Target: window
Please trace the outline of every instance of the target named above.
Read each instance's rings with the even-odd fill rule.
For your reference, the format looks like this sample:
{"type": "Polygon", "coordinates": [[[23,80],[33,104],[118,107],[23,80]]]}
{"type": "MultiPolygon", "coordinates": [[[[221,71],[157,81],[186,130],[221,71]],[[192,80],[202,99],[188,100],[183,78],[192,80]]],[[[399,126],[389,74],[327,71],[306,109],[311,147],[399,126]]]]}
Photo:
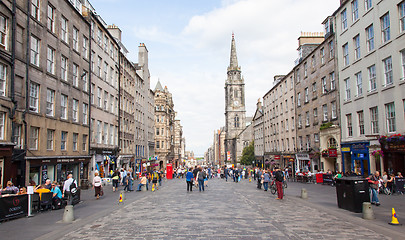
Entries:
{"type": "Polygon", "coordinates": [[[349,54],[348,43],[347,43],[342,46],[343,54],[343,58],[344,66],[348,66],[349,64],[349,54]]]}
{"type": "Polygon", "coordinates": [[[31,0],[31,16],[35,19],[39,21],[40,19],[40,0],[31,0]]]}
{"type": "Polygon", "coordinates": [[[309,126],[310,124],[310,118],[309,111],[307,111],[306,114],[306,126],[309,126]]]}
{"type": "Polygon", "coordinates": [[[355,60],[356,60],[360,59],[361,55],[360,48],[360,39],[359,35],[356,35],[353,39],[354,49],[355,47],[354,52],[355,60]]]}
{"type": "Polygon", "coordinates": [[[336,119],[337,117],[337,105],[336,101],[332,101],[334,102],[331,102],[332,111],[331,112],[331,117],[332,119],[336,119]]]}
{"type": "Polygon", "coordinates": [[[352,14],[352,21],[354,22],[359,18],[358,11],[358,0],[354,0],[354,2],[353,0],[351,4],[352,14]]]}
{"type": "Polygon", "coordinates": [[[293,110],[294,109],[294,105],[293,96],[291,96],[291,109],[293,110]]]}
{"type": "Polygon", "coordinates": [[[54,138],[55,130],[48,129],[47,132],[47,150],[53,150],[54,148],[54,138]]]}
{"type": "Polygon", "coordinates": [[[61,78],[62,80],[67,81],[67,73],[68,61],[66,57],[62,55],[61,58],[61,78]]]}
{"type": "Polygon", "coordinates": [[[110,95],[110,112],[113,113],[114,113],[114,105],[113,107],[114,101],[114,96],[112,95],[110,95]]]}
{"type": "Polygon", "coordinates": [[[101,47],[102,41],[102,31],[99,27],[97,33],[97,42],[101,47]]]}
{"type": "Polygon", "coordinates": [[[239,117],[236,115],[234,119],[234,126],[235,128],[239,128],[240,124],[239,121],[239,117]]]}
{"type": "Polygon", "coordinates": [[[331,60],[334,56],[334,48],[333,41],[331,41],[328,43],[329,47],[329,57],[331,60]]]}
{"type": "Polygon", "coordinates": [[[68,41],[68,20],[64,17],[62,15],[61,20],[61,40],[67,43],[68,41]]]}
{"type": "Polygon", "coordinates": [[[91,104],[94,104],[94,99],[95,101],[94,96],[95,88],[95,84],[92,83],[91,86],[91,104]]]}
{"type": "Polygon", "coordinates": [[[156,141],[156,145],[155,145],[158,150],[160,146],[160,141],[156,141]]]}
{"type": "Polygon", "coordinates": [[[373,91],[376,90],[377,86],[376,81],[376,72],[375,65],[373,65],[367,68],[368,72],[369,82],[369,91],[373,91]]]}
{"type": "Polygon", "coordinates": [[[40,128],[31,126],[30,129],[30,137],[29,141],[30,141],[29,145],[29,149],[32,150],[36,150],[38,149],[39,137],[39,129],[40,128]]]}
{"type": "Polygon", "coordinates": [[[46,111],[46,115],[49,116],[54,116],[54,109],[55,95],[55,91],[51,89],[47,89],[47,96],[46,111]]]}
{"type": "Polygon", "coordinates": [[[405,1],[403,1],[399,4],[398,9],[399,7],[399,14],[400,28],[400,32],[404,32],[405,30],[405,1]]]}
{"type": "Polygon", "coordinates": [[[372,4],[372,0],[365,0],[365,9],[367,12],[370,8],[371,10],[372,4]]]}
{"type": "Polygon", "coordinates": [[[362,76],[361,72],[359,72],[355,74],[356,81],[357,93],[357,97],[362,96],[363,92],[362,81],[362,76]]]}
{"type": "Polygon", "coordinates": [[[83,104],[83,124],[87,125],[88,123],[88,104],[84,103],[83,104]]]}
{"type": "Polygon", "coordinates": [[[78,150],[78,133],[73,133],[73,137],[72,146],[73,144],[72,148],[74,148],[71,150],[76,151],[78,150]]]}
{"type": "Polygon", "coordinates": [[[306,135],[306,150],[309,150],[311,147],[310,135],[306,135]]]}
{"type": "Polygon", "coordinates": [[[97,70],[97,76],[101,77],[101,72],[102,62],[102,58],[100,57],[98,57],[98,61],[97,66],[98,67],[97,70]]]}
{"type": "Polygon", "coordinates": [[[300,113],[298,116],[298,128],[302,128],[302,118],[300,113]]]}
{"type": "Polygon", "coordinates": [[[7,66],[3,64],[0,63],[0,96],[4,96],[6,95],[7,75],[7,66]]]}
{"type": "Polygon", "coordinates": [[[79,50],[79,30],[77,28],[73,27],[73,49],[78,52],[79,50]]]}
{"type": "Polygon", "coordinates": [[[0,16],[0,47],[4,49],[7,49],[7,44],[8,40],[7,37],[8,33],[7,26],[7,18],[5,16],[1,15],[0,16]]]}
{"type": "Polygon", "coordinates": [[[372,107],[374,108],[370,108],[370,112],[371,128],[371,133],[374,134],[378,133],[379,132],[378,115],[378,108],[376,107],[372,107]]]}
{"type": "Polygon", "coordinates": [[[385,15],[381,17],[381,27],[382,39],[382,43],[384,43],[390,40],[390,18],[389,13],[386,13],[385,15]]]}
{"type": "Polygon", "coordinates": [[[109,95],[107,91],[104,91],[104,99],[103,106],[104,110],[108,110],[108,99],[109,95]]]}
{"type": "Polygon", "coordinates": [[[61,133],[61,149],[62,151],[67,150],[67,142],[68,132],[64,131],[63,131],[61,133]]]}
{"type": "Polygon", "coordinates": [[[103,36],[105,37],[104,40],[104,51],[107,52],[108,55],[108,46],[109,40],[107,36],[108,35],[103,36]]]}
{"type": "Polygon", "coordinates": [[[390,57],[389,57],[385,59],[384,58],[383,63],[384,75],[385,85],[389,85],[393,83],[392,63],[392,58],[390,57]]]}
{"type": "Polygon", "coordinates": [[[87,135],[83,135],[82,137],[83,141],[82,142],[82,151],[86,151],[87,149],[87,143],[88,139],[87,141],[87,135]]]}
{"type": "Polygon", "coordinates": [[[347,13],[345,8],[341,13],[341,23],[342,31],[346,29],[347,29],[347,13]]]}
{"type": "Polygon", "coordinates": [[[104,144],[108,144],[108,123],[104,123],[103,134],[103,140],[104,144]]]}
{"type": "Polygon", "coordinates": [[[74,63],[73,66],[72,79],[73,77],[72,81],[73,79],[73,86],[78,87],[79,83],[78,78],[79,71],[79,67],[78,65],[74,63]]]}
{"type": "Polygon", "coordinates": [[[94,59],[95,53],[93,50],[91,53],[91,71],[95,72],[94,71],[95,67],[95,60],[94,59]]]}
{"type": "Polygon", "coordinates": [[[21,149],[23,145],[23,142],[21,136],[22,136],[21,132],[22,128],[22,125],[20,124],[15,124],[14,128],[13,137],[12,135],[13,140],[12,138],[13,143],[16,143],[15,148],[17,148],[21,149]]]}
{"type": "Polygon", "coordinates": [[[55,74],[55,50],[52,48],[48,46],[47,53],[47,71],[50,73],[55,74]]]}
{"type": "Polygon", "coordinates": [[[97,93],[97,106],[101,108],[102,106],[101,97],[102,99],[102,89],[99,87],[98,86],[97,93]]]}
{"type": "Polygon", "coordinates": [[[104,62],[104,71],[103,80],[107,82],[108,76],[108,66],[107,62],[104,62]]]}
{"type": "Polygon", "coordinates": [[[352,137],[353,136],[352,125],[352,116],[351,114],[347,114],[346,116],[347,124],[347,132],[349,137],[352,137]]]}
{"type": "Polygon", "coordinates": [[[114,145],[113,136],[115,134],[114,131],[114,126],[112,125],[110,125],[110,129],[109,142],[110,145],[114,145]]]}
{"type": "Polygon", "coordinates": [[[68,96],[61,94],[61,119],[65,119],[66,121],[68,114],[67,116],[68,106],[68,96]]]}
{"type": "Polygon", "coordinates": [[[292,130],[296,129],[295,128],[295,124],[294,117],[292,117],[291,120],[292,126],[292,130]]]}
{"type": "Polygon", "coordinates": [[[287,132],[289,129],[289,123],[287,118],[285,121],[285,128],[287,132]]]}
{"type": "Polygon", "coordinates": [[[350,78],[348,78],[344,80],[345,86],[345,101],[347,101],[351,99],[350,83],[350,78]]]}
{"type": "Polygon", "coordinates": [[[297,68],[296,73],[296,82],[299,83],[300,81],[300,70],[301,69],[297,68]]]}
{"type": "Polygon", "coordinates": [[[364,125],[364,116],[363,111],[358,111],[360,112],[357,112],[358,119],[359,129],[359,133],[360,135],[364,135],[365,134],[364,125]]]}
{"type": "Polygon", "coordinates": [[[314,54],[311,58],[311,68],[314,69],[316,64],[315,56],[314,54]]]}
{"type": "Polygon", "coordinates": [[[55,9],[50,5],[48,5],[47,10],[47,26],[48,30],[52,31],[50,32],[55,32],[55,9]]]}
{"type": "Polygon", "coordinates": [[[101,121],[98,120],[97,122],[97,126],[96,141],[99,145],[100,144],[102,143],[102,136],[101,123],[102,125],[101,121]]]}
{"type": "Polygon", "coordinates": [[[297,98],[297,106],[300,107],[301,105],[300,101],[301,99],[301,95],[302,94],[298,93],[297,98]]]}
{"type": "Polygon", "coordinates": [[[156,134],[157,136],[160,135],[160,129],[158,128],[156,128],[156,134]]]}
{"type": "Polygon", "coordinates": [[[402,80],[405,80],[405,49],[401,51],[402,65],[402,80]]]}
{"type": "Polygon", "coordinates": [[[374,50],[374,30],[373,25],[370,25],[370,26],[366,28],[366,39],[367,51],[369,52],[373,50],[374,50]]]}
{"type": "Polygon", "coordinates": [[[395,111],[395,106],[393,102],[392,103],[386,104],[385,105],[386,115],[387,131],[391,133],[396,131],[395,111]]]}
{"type": "Polygon", "coordinates": [[[307,64],[305,61],[304,66],[304,78],[307,77],[307,64]]]}
{"type": "Polygon", "coordinates": [[[114,84],[114,70],[111,66],[110,71],[110,82],[113,86],[114,84]]]}
{"type": "Polygon", "coordinates": [[[83,51],[82,53],[84,58],[87,59],[88,59],[89,48],[88,47],[88,38],[85,36],[83,36],[83,51]]]}
{"type": "Polygon", "coordinates": [[[324,122],[328,121],[328,111],[327,104],[325,104],[322,106],[323,112],[323,120],[324,122]]]}
{"type": "Polygon", "coordinates": [[[79,101],[77,99],[73,99],[72,113],[73,121],[74,122],[78,122],[79,120],[78,107],[79,109],[79,101]]]}
{"type": "Polygon", "coordinates": [[[330,89],[331,91],[336,89],[335,73],[333,72],[332,71],[329,75],[330,81],[330,86],[331,84],[330,89]]]}
{"type": "Polygon", "coordinates": [[[0,112],[0,140],[4,140],[5,136],[5,121],[6,117],[5,116],[6,114],[4,112],[0,112]]]}
{"type": "Polygon", "coordinates": [[[37,112],[39,112],[39,94],[40,88],[39,84],[33,83],[35,82],[30,82],[30,88],[29,103],[29,107],[30,111],[37,112]]]}
{"type": "Polygon", "coordinates": [[[31,53],[30,60],[31,64],[36,65],[34,66],[39,66],[39,53],[40,49],[39,48],[40,44],[40,40],[37,38],[31,35],[31,53]]]}
{"type": "Polygon", "coordinates": [[[337,142],[335,138],[330,138],[328,141],[328,148],[337,148],[338,147],[337,142]]]}
{"type": "Polygon", "coordinates": [[[320,51],[321,64],[324,64],[325,62],[325,52],[324,48],[321,48],[320,51]]]}
{"type": "Polygon", "coordinates": [[[319,134],[318,133],[314,133],[314,140],[315,142],[319,142],[319,134]]]}
{"type": "Polygon", "coordinates": [[[314,108],[313,111],[314,122],[317,122],[318,118],[317,120],[318,116],[318,109],[316,108],[314,108]]]}
{"type": "Polygon", "coordinates": [[[308,88],[305,88],[304,92],[305,94],[305,99],[304,99],[306,104],[307,103],[309,102],[309,98],[308,94],[309,96],[308,92],[308,88]]]}
{"type": "Polygon", "coordinates": [[[88,72],[84,70],[83,69],[83,73],[81,77],[83,83],[82,84],[83,91],[87,92],[88,90],[88,72]]]}
{"type": "Polygon", "coordinates": [[[321,79],[322,89],[322,94],[326,94],[328,92],[326,86],[327,88],[326,77],[324,77],[321,79]]]}
{"type": "Polygon", "coordinates": [[[312,90],[314,99],[316,97],[316,93],[317,89],[316,83],[315,81],[312,85],[312,90]]]}

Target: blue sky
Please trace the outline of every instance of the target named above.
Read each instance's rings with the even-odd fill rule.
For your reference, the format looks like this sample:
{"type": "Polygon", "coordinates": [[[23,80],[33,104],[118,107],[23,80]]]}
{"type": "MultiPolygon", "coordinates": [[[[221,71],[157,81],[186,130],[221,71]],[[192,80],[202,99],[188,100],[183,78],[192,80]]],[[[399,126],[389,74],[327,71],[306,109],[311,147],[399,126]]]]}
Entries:
{"type": "Polygon", "coordinates": [[[238,61],[245,79],[246,103],[247,116],[252,116],[255,110],[257,99],[261,98],[273,85],[273,75],[289,73],[297,56],[297,39],[301,32],[323,32],[322,21],[336,10],[340,0],[169,0],[91,0],[92,5],[107,24],[116,24],[122,31],[122,41],[130,52],[128,56],[130,60],[137,62],[138,43],[145,43],[149,51],[149,65],[152,78],[151,86],[153,90],[158,79],[172,94],[176,110],[183,126],[183,133],[186,138],[186,148],[201,156],[213,142],[214,131],[224,125],[224,87],[230,54],[231,34],[235,33],[238,61]]]}

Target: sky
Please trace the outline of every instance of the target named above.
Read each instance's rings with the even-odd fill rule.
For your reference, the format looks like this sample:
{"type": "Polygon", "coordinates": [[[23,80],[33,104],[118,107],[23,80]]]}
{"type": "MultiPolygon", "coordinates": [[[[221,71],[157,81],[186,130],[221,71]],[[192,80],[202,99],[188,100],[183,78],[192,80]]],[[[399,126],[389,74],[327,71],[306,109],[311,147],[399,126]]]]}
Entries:
{"type": "Polygon", "coordinates": [[[229,64],[232,32],[235,36],[238,61],[245,79],[246,115],[253,117],[258,99],[263,97],[272,87],[274,76],[286,74],[292,69],[297,58],[298,38],[302,32],[323,32],[322,22],[338,8],[340,0],[140,0],[90,0],[92,5],[107,24],[116,24],[122,31],[122,42],[129,51],[128,58],[137,63],[139,43],[144,43],[149,51],[149,67],[151,75],[151,89],[154,89],[158,80],[172,92],[175,112],[183,127],[183,135],[186,139],[186,151],[194,151],[196,156],[202,156],[213,143],[214,131],[225,125],[225,92],[224,88],[229,64]]]}

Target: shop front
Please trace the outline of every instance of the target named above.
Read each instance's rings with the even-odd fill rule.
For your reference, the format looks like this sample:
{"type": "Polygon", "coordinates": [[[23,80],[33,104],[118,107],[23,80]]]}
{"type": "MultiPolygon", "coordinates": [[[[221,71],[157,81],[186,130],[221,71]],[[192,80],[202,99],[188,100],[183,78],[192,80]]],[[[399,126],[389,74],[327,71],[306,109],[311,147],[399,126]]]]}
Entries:
{"type": "Polygon", "coordinates": [[[383,150],[383,157],[384,169],[389,174],[393,173],[393,174],[397,175],[398,171],[404,174],[405,170],[405,136],[399,135],[399,134],[394,136],[388,137],[380,137],[379,141],[381,145],[381,149],[383,150]]]}
{"type": "Polygon", "coordinates": [[[298,153],[294,155],[296,156],[295,164],[295,172],[307,172],[311,170],[311,161],[308,153],[298,153]]]}
{"type": "Polygon", "coordinates": [[[94,172],[92,171],[92,175],[90,179],[92,181],[93,176],[95,171],[99,171],[98,172],[101,178],[105,178],[109,176],[111,173],[111,171],[115,171],[117,168],[117,155],[118,149],[95,149],[97,150],[93,150],[93,159],[92,169],[94,172]]]}
{"type": "Polygon", "coordinates": [[[351,143],[341,143],[342,162],[342,166],[343,172],[351,174],[355,173],[357,175],[369,176],[371,172],[370,169],[369,142],[355,142],[351,143]]]}
{"type": "Polygon", "coordinates": [[[68,175],[71,173],[73,174],[73,178],[76,179],[79,184],[83,181],[87,181],[89,177],[89,168],[90,156],[53,156],[51,157],[26,157],[29,166],[28,183],[37,185],[45,183],[46,179],[50,179],[52,181],[56,181],[62,183],[66,180],[68,175]]]}
{"type": "Polygon", "coordinates": [[[2,143],[4,142],[0,143],[0,185],[5,186],[8,180],[10,180],[15,184],[17,184],[17,166],[13,163],[12,159],[14,144],[10,143],[2,143]]]}

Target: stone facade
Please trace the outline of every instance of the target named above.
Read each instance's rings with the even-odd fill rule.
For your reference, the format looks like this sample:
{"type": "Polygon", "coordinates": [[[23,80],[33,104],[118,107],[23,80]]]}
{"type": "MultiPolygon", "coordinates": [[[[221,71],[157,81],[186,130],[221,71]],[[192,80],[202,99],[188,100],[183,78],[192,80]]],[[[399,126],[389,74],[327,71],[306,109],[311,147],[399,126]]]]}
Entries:
{"type": "Polygon", "coordinates": [[[337,51],[340,87],[342,134],[342,142],[343,170],[355,172],[359,174],[367,175],[376,170],[388,171],[388,173],[401,171],[405,171],[405,151],[400,148],[396,150],[388,145],[379,161],[372,155],[373,151],[381,149],[378,140],[379,136],[384,135],[405,134],[404,116],[405,80],[405,50],[404,46],[405,38],[404,1],[398,0],[386,0],[384,1],[370,1],[371,5],[365,5],[366,1],[342,1],[340,7],[335,13],[337,51]]]}
{"type": "Polygon", "coordinates": [[[261,102],[259,98],[257,105],[256,111],[252,121],[253,126],[254,144],[255,164],[255,166],[257,166],[264,163],[264,130],[263,115],[264,117],[263,111],[263,107],[261,102]]]}
{"type": "Polygon", "coordinates": [[[225,141],[225,153],[230,156],[225,160],[230,163],[236,164],[238,159],[237,152],[237,137],[246,127],[245,93],[244,88],[244,79],[241,74],[241,69],[238,64],[236,50],[236,46],[234,37],[232,34],[231,51],[230,64],[228,68],[227,75],[228,76],[225,85],[225,130],[226,134],[225,141]]]}

